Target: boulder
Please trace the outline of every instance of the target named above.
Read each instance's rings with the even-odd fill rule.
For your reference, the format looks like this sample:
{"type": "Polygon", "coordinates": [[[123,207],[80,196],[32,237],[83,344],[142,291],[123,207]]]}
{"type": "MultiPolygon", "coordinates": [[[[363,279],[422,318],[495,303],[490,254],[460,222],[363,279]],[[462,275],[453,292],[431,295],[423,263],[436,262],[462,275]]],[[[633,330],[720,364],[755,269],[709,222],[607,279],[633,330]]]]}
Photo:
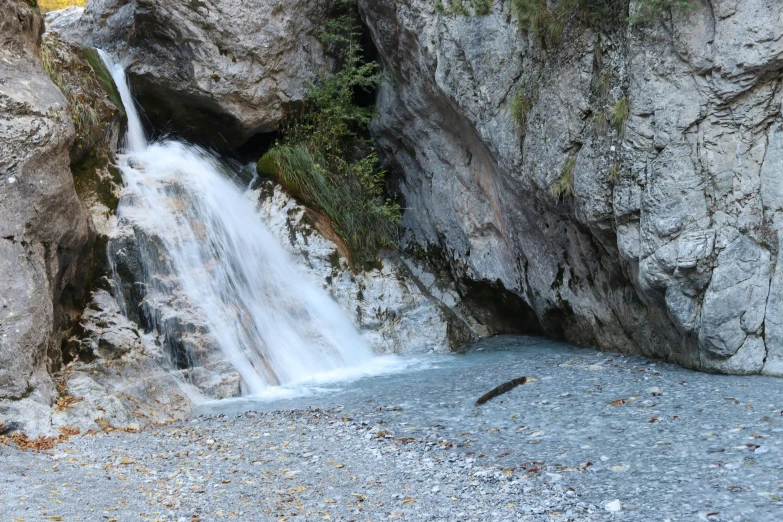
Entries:
{"type": "Polygon", "coordinates": [[[92,0],[80,18],[78,28],[68,19],[62,20],[70,36],[111,52],[123,60],[137,99],[156,128],[223,149],[233,149],[255,134],[270,132],[277,129],[290,105],[302,101],[325,60],[318,38],[325,26],[332,0],[312,0],[305,2],[292,2],[284,0],[252,0],[241,2],[222,0],[205,0],[194,4],[173,0],[92,0]]]}

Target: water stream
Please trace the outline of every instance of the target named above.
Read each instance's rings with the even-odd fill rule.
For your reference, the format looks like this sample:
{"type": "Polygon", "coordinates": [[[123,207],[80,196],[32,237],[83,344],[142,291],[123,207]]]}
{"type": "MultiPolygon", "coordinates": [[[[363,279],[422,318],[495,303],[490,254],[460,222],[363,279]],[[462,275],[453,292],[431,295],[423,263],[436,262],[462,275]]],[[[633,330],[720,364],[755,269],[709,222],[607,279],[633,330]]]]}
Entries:
{"type": "Polygon", "coordinates": [[[133,222],[154,238],[160,249],[156,252],[148,252],[142,264],[152,266],[163,262],[175,282],[152,277],[140,283],[164,292],[181,292],[208,326],[210,333],[227,359],[240,374],[245,395],[263,395],[270,387],[311,380],[341,372],[345,369],[378,364],[371,350],[362,340],[347,316],[326,292],[310,283],[296,268],[282,247],[259,219],[254,202],[227,172],[227,167],[204,149],[171,139],[151,143],[147,140],[122,67],[102,53],[102,57],[110,71],[120,92],[128,119],[128,128],[124,149],[116,160],[127,188],[117,211],[118,219],[133,222]]]}

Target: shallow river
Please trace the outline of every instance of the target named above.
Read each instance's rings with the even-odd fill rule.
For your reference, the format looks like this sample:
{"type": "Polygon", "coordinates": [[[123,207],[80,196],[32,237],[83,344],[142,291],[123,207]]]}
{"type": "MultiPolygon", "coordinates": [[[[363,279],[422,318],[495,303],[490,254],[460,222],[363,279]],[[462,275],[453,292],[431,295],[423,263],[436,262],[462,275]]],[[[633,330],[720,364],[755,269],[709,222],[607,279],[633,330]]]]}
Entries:
{"type": "Polygon", "coordinates": [[[579,349],[545,339],[522,337],[498,337],[475,345],[466,355],[428,355],[404,360],[404,371],[349,382],[295,387],[290,394],[313,393],[289,399],[252,399],[206,404],[196,414],[344,407],[344,412],[372,412],[396,431],[445,440],[456,445],[455,451],[481,454],[507,468],[528,469],[541,480],[560,483],[577,489],[582,499],[600,506],[619,499],[623,510],[616,516],[645,520],[783,520],[783,380],[756,376],[748,377],[703,374],[644,358],[579,349]],[[477,408],[476,399],[499,384],[522,375],[533,380],[477,408]]]}

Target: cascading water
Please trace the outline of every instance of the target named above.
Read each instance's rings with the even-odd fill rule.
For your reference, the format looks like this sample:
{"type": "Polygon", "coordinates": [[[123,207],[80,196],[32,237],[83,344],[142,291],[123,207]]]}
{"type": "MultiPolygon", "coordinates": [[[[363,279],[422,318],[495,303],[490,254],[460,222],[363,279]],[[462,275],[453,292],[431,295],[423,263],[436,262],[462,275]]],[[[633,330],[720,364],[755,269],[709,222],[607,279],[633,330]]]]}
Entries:
{"type": "MultiPolygon", "coordinates": [[[[127,190],[117,210],[120,221],[132,222],[155,240],[159,250],[141,257],[144,265],[166,264],[166,270],[176,281],[176,287],[198,311],[220,349],[240,375],[246,394],[258,395],[270,386],[306,380],[314,375],[367,363],[373,356],[345,314],[326,292],[314,286],[294,268],[286,253],[257,216],[254,203],[235,182],[224,174],[226,167],[203,149],[172,140],[148,144],[122,68],[102,52],[102,57],[110,71],[120,92],[128,119],[128,129],[124,152],[116,158],[127,190]]],[[[140,283],[166,292],[172,282],[150,279],[140,283]]]]}

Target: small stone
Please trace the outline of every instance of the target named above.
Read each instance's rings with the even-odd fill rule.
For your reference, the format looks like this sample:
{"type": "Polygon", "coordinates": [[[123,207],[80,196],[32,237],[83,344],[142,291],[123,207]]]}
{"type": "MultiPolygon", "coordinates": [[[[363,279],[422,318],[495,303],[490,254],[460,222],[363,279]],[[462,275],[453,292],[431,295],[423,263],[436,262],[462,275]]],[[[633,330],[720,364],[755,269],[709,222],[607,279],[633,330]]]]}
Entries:
{"type": "Polygon", "coordinates": [[[614,513],[619,512],[622,510],[622,506],[620,501],[621,500],[617,499],[616,500],[606,503],[604,507],[606,511],[614,513]]]}

